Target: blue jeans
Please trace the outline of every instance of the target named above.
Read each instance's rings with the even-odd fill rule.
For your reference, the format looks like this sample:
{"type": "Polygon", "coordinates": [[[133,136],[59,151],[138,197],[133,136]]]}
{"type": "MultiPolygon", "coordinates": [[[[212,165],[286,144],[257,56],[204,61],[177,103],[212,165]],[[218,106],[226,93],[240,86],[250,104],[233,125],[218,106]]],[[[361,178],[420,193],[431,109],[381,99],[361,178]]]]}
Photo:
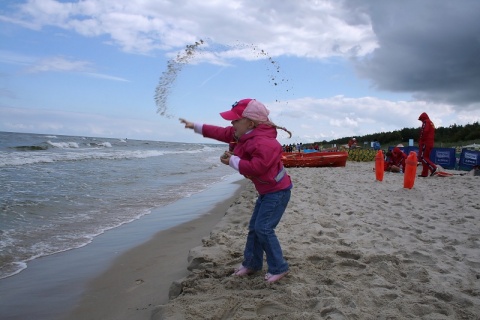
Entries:
{"type": "Polygon", "coordinates": [[[265,251],[268,268],[268,272],[274,275],[288,271],[288,263],[284,260],[280,244],[274,230],[278,224],[288,204],[291,194],[291,189],[280,191],[263,195],[259,195],[249,224],[249,230],[244,252],[244,260],[242,264],[246,268],[257,271],[262,269],[263,263],[263,254],[265,251]]]}

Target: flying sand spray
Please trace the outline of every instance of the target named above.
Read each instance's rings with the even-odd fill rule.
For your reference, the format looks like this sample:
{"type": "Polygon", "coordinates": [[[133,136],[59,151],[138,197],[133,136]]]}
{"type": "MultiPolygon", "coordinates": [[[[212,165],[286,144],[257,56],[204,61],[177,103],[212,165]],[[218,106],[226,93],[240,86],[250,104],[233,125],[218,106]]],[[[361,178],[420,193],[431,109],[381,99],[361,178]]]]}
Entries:
{"type": "Polygon", "coordinates": [[[174,60],[173,58],[167,62],[167,70],[163,72],[160,78],[159,83],[156,88],[155,93],[155,100],[157,107],[157,113],[168,118],[172,118],[174,116],[167,113],[167,99],[171,92],[172,86],[183,67],[187,64],[193,59],[198,47],[204,44],[204,40],[200,40],[192,45],[187,45],[183,52],[178,53],[174,60]]]}
{"type": "MultiPolygon", "coordinates": [[[[238,51],[242,55],[253,55],[254,60],[267,59],[266,69],[269,83],[277,89],[288,84],[288,79],[280,76],[280,65],[268,55],[266,51],[255,46],[256,45],[239,44],[228,46],[223,46],[224,50],[214,50],[212,45],[208,43],[204,40],[200,39],[191,45],[187,45],[184,50],[178,53],[175,58],[171,59],[167,62],[167,68],[162,74],[155,91],[155,100],[157,108],[157,113],[164,117],[171,118],[175,117],[168,108],[168,98],[171,94],[173,85],[179,74],[185,66],[191,63],[201,55],[213,54],[217,56],[224,52],[238,51]]],[[[291,88],[286,87],[285,90],[287,93],[291,92],[291,88]]],[[[276,97],[275,102],[281,102],[276,97]]],[[[216,45],[216,49],[220,48],[216,45]]]]}

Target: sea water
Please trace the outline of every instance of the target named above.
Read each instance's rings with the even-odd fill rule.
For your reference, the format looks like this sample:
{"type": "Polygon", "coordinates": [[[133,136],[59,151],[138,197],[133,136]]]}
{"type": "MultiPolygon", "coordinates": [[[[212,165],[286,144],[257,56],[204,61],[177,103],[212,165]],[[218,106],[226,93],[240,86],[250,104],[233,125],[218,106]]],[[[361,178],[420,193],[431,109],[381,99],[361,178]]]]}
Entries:
{"type": "Polygon", "coordinates": [[[231,168],[220,163],[219,158],[227,147],[223,144],[178,143],[168,142],[134,140],[123,138],[103,138],[0,132],[0,279],[16,274],[25,268],[29,260],[83,246],[91,242],[93,238],[108,230],[133,221],[147,215],[155,208],[169,204],[203,191],[236,173],[231,168]]]}

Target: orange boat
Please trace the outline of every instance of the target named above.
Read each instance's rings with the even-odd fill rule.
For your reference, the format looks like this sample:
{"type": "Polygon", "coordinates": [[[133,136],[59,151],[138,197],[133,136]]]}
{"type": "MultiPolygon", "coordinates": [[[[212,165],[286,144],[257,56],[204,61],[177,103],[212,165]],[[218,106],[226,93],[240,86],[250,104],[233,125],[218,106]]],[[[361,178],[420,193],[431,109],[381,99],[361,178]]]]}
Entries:
{"type": "Polygon", "coordinates": [[[282,161],[285,167],[345,167],[348,156],[348,152],[310,152],[306,153],[300,152],[284,152],[282,155],[282,161]]]}

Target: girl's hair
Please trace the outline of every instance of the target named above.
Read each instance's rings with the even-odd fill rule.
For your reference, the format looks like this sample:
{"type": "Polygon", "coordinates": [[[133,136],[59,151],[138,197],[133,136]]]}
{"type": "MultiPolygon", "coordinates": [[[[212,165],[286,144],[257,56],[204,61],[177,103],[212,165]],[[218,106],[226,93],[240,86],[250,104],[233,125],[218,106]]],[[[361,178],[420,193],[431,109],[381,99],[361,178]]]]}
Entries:
{"type": "Polygon", "coordinates": [[[273,127],[277,129],[280,129],[288,133],[290,138],[292,137],[292,133],[284,127],[279,126],[270,121],[261,121],[251,120],[256,124],[254,125],[261,124],[265,124],[273,127]]]}
{"type": "Polygon", "coordinates": [[[288,133],[289,134],[289,138],[293,137],[292,136],[292,133],[284,127],[279,127],[281,126],[274,125],[275,128],[280,129],[288,133]]]}

